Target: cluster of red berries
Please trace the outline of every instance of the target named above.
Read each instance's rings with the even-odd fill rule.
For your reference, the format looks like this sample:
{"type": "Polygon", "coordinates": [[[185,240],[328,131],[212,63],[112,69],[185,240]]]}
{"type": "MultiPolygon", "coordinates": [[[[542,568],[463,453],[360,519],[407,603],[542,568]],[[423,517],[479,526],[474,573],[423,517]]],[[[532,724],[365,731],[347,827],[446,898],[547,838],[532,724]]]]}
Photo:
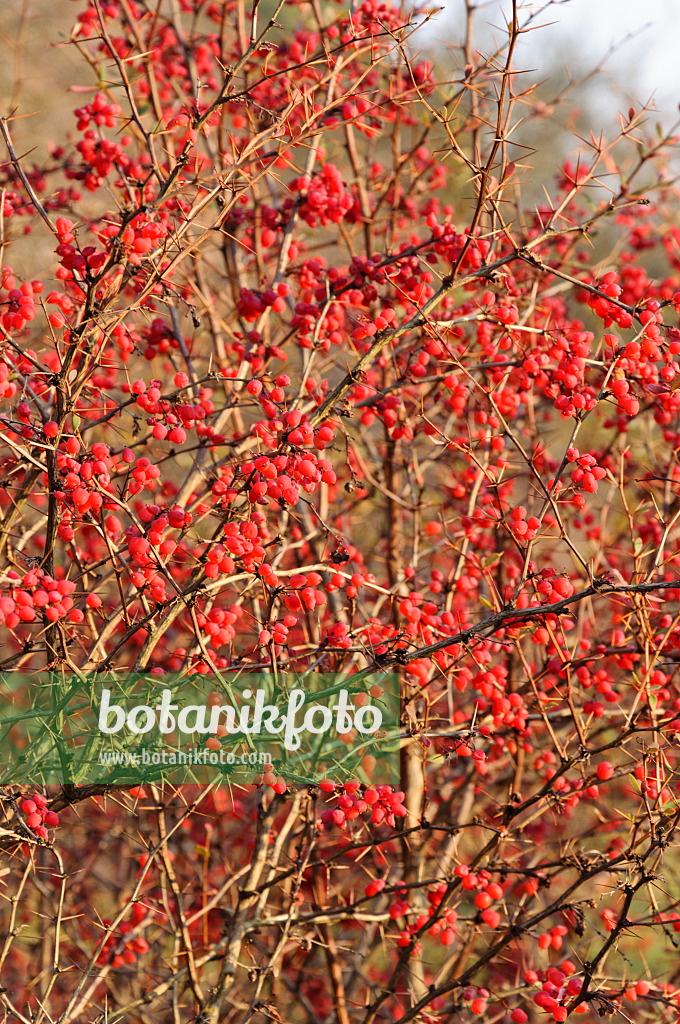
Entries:
{"type": "MultiPolygon", "coordinates": [[[[46,303],[58,306],[58,310],[49,314],[48,318],[52,327],[57,328],[62,328],[66,326],[76,307],[74,300],[67,293],[56,291],[51,291],[46,298],[46,303]]],[[[67,256],[67,250],[63,250],[67,256]]],[[[58,268],[62,271],[66,268],[58,268]]],[[[70,277],[70,271],[64,271],[68,273],[70,277]]]]}
{"type": "MultiPolygon", "coordinates": [[[[239,522],[232,520],[225,523],[224,528],[224,547],[231,557],[235,559],[241,559],[246,571],[254,571],[256,564],[264,562],[265,553],[262,514],[257,510],[253,510],[250,519],[239,522]]],[[[208,555],[208,563],[215,561],[212,552],[220,553],[220,546],[216,545],[208,555]]],[[[227,562],[223,563],[221,559],[218,563],[220,572],[230,572],[227,562]]],[[[206,565],[206,575],[210,574],[206,565]]]]}
{"type": "Polygon", "coordinates": [[[241,288],[237,308],[239,314],[248,322],[255,322],[268,308],[277,313],[283,313],[286,308],[286,298],[290,293],[290,286],[285,282],[280,282],[275,288],[271,287],[261,292],[257,292],[246,288],[241,288]]]}
{"type": "Polygon", "coordinates": [[[613,380],[609,386],[610,393],[616,398],[619,409],[628,416],[632,416],[636,415],[640,407],[639,402],[631,392],[631,386],[628,380],[622,378],[613,380]]]}
{"type": "Polygon", "coordinates": [[[289,636],[289,630],[295,626],[298,620],[296,616],[292,615],[285,615],[282,620],[277,620],[269,623],[267,628],[260,631],[259,636],[259,643],[264,646],[273,642],[275,646],[275,653],[278,653],[278,648],[287,644],[289,636]]]}
{"type": "MultiPolygon", "coordinates": [[[[135,965],[139,956],[149,951],[149,945],[146,939],[141,936],[133,937],[126,941],[125,937],[134,929],[138,929],[148,915],[147,908],[140,903],[134,903],[131,912],[131,920],[122,922],[118,928],[118,933],[111,933],[107,938],[97,958],[97,964],[109,964],[115,968],[135,965]]],[[[101,924],[108,929],[112,923],[110,919],[103,919],[101,924]]]]}
{"type": "Polygon", "coordinates": [[[159,467],[151,462],[149,458],[145,456],[135,458],[130,448],[123,451],[123,459],[130,467],[127,482],[128,493],[132,495],[140,493],[143,489],[153,490],[161,475],[159,467]]]}
{"type": "Polygon", "coordinates": [[[66,170],[67,176],[81,182],[88,191],[95,192],[101,187],[107,177],[113,170],[129,172],[130,162],[125,153],[125,148],[131,144],[132,140],[130,136],[121,136],[118,143],[102,137],[92,129],[88,129],[81,140],[75,145],[82,158],[81,167],[66,170]]]}
{"type": "Polygon", "coordinates": [[[18,283],[11,267],[3,266],[0,270],[0,290],[7,292],[7,296],[0,296],[0,308],[3,309],[2,316],[2,326],[9,331],[15,331],[22,330],[28,322],[32,321],[36,315],[35,298],[43,292],[44,286],[41,281],[36,281],[18,283]]]}
{"type": "Polygon", "coordinates": [[[567,449],[566,458],[571,463],[576,463],[576,467],[571,474],[571,481],[573,485],[589,493],[596,493],[598,489],[598,482],[606,477],[606,469],[597,464],[597,458],[591,453],[580,455],[578,449],[573,446],[567,449]]]}
{"type": "Polygon", "coordinates": [[[549,567],[544,567],[537,578],[536,591],[543,599],[549,602],[558,601],[570,597],[574,592],[574,587],[570,580],[565,577],[557,576],[555,568],[549,567]]]}
{"type": "MultiPolygon", "coordinates": [[[[56,580],[40,568],[29,570],[22,578],[14,569],[6,573],[10,581],[10,592],[0,598],[0,618],[9,629],[14,629],[21,623],[33,623],[41,614],[49,623],[68,617],[73,622],[82,621],[83,615],[79,609],[73,609],[74,602],[71,596],[76,588],[75,582],[67,579],[56,580]]],[[[100,601],[95,595],[91,595],[93,601],[100,601]]]]}
{"type": "Polygon", "coordinates": [[[355,197],[351,189],[345,187],[342,173],[331,163],[327,163],[320,174],[309,179],[302,177],[293,180],[290,185],[291,190],[299,194],[299,215],[311,228],[332,223],[338,223],[344,219],[355,204],[355,197]]]}
{"type": "MultiPolygon", "coordinates": [[[[440,905],[446,894],[447,886],[443,884],[427,893],[427,899],[429,906],[428,912],[419,915],[416,920],[401,931],[397,939],[397,945],[405,949],[413,943],[413,937],[427,927],[429,934],[437,938],[443,946],[448,947],[456,941],[458,913],[454,908],[449,907],[440,912],[440,905]],[[429,923],[433,917],[437,918],[428,927],[429,923]]],[[[390,907],[389,913],[392,920],[396,920],[400,917],[405,917],[410,914],[410,907],[406,898],[407,890],[402,890],[398,898],[390,907]]],[[[422,943],[416,942],[414,949],[419,950],[422,943]]]]}
{"type": "MultiPolygon", "coordinates": [[[[147,422],[155,440],[165,440],[174,445],[183,445],[187,438],[187,431],[194,429],[198,438],[209,438],[216,443],[223,439],[208,420],[215,410],[212,400],[213,392],[210,387],[200,387],[194,402],[180,402],[178,394],[163,398],[161,391],[161,381],[153,379],[147,384],[142,380],[136,380],[129,387],[130,392],[136,396],[136,405],[149,416],[147,422]]],[[[160,325],[151,350],[147,348],[144,353],[146,358],[155,358],[158,346],[166,348],[172,343],[175,348],[180,344],[174,336],[170,342],[165,323],[158,318],[153,323],[160,325]]],[[[177,388],[182,391],[190,384],[186,374],[179,373],[173,377],[177,388]]]]}
{"type": "Polygon", "coordinates": [[[258,787],[265,785],[272,789],[278,795],[282,795],[286,793],[287,789],[287,784],[284,778],[276,775],[273,765],[268,765],[263,772],[255,777],[254,782],[258,787]]]}
{"type": "MultiPolygon", "coordinates": [[[[67,282],[73,281],[76,273],[83,277],[90,273],[94,273],[101,269],[107,261],[108,255],[106,251],[97,251],[96,246],[90,245],[81,248],[76,244],[76,237],[73,231],[73,222],[66,218],[59,217],[56,224],[59,241],[56,252],[60,259],[60,266],[57,272],[57,277],[67,282]]],[[[61,312],[51,314],[50,321],[54,327],[64,326],[64,301],[60,294],[55,292],[48,295],[48,301],[59,306],[61,312]]]]}
{"type": "Polygon", "coordinates": [[[293,612],[302,610],[303,604],[310,612],[316,607],[323,606],[326,602],[326,596],[318,587],[322,580],[321,575],[317,572],[311,572],[306,574],[302,573],[291,576],[288,581],[291,593],[286,594],[285,601],[286,607],[293,612]]]}
{"type": "Polygon", "coordinates": [[[348,780],[338,787],[332,780],[323,780],[318,784],[321,791],[329,795],[338,793],[337,807],[333,809],[329,808],[323,811],[319,820],[319,826],[334,826],[342,830],[346,829],[348,822],[365,815],[372,826],[376,826],[383,823],[392,828],[396,827],[397,819],[405,816],[407,812],[403,802],[405,795],[403,791],[395,791],[391,785],[370,786],[363,789],[357,780],[348,780]]]}
{"type": "Polygon", "coordinates": [[[210,646],[217,649],[231,643],[236,635],[235,627],[244,613],[243,608],[236,604],[230,607],[213,608],[206,614],[199,612],[196,617],[198,625],[208,637],[210,646]]]}
{"type": "MultiPolygon", "coordinates": [[[[431,230],[434,241],[432,246],[433,252],[439,256],[444,262],[450,261],[454,263],[458,260],[465,246],[467,247],[461,266],[463,270],[467,272],[479,268],[491,247],[488,240],[473,236],[472,241],[468,244],[470,233],[466,227],[462,233],[457,233],[454,225],[448,221],[443,224],[438,223],[437,216],[433,211],[426,218],[427,227],[431,230]]],[[[511,304],[507,304],[500,316],[497,309],[493,312],[502,322],[510,324],[517,321],[516,310],[512,311],[511,304]]],[[[444,209],[445,216],[450,217],[454,213],[451,207],[444,209]]]]}
{"type": "Polygon", "coordinates": [[[10,365],[6,362],[2,361],[0,364],[0,398],[12,398],[16,392],[17,387],[14,382],[9,380],[12,371],[10,365]]]}
{"type": "Polygon", "coordinates": [[[77,130],[82,131],[88,128],[92,121],[97,126],[115,127],[118,118],[122,117],[122,110],[117,104],[111,101],[102,93],[97,93],[92,102],[74,110],[74,116],[78,119],[77,130]]]}
{"type": "MultiPolygon", "coordinates": [[[[532,997],[535,1005],[551,1014],[554,1021],[562,1022],[567,1020],[568,1012],[565,1004],[575,996],[580,994],[583,988],[582,979],[573,976],[576,970],[575,966],[569,961],[565,961],[559,967],[551,967],[544,972],[540,990],[532,997]]],[[[587,1013],[589,1008],[586,1002],[580,1002],[572,1011],[577,1014],[587,1013]]],[[[535,972],[525,972],[525,981],[536,983],[542,980],[535,972]]],[[[551,934],[560,938],[567,932],[566,927],[560,925],[558,929],[553,929],[551,934]]],[[[558,947],[549,941],[548,946],[542,948],[561,948],[561,941],[558,947]]]]}
{"type": "MultiPolygon", "coordinates": [[[[120,227],[115,221],[108,222],[99,233],[100,242],[110,249],[112,241],[118,239],[121,247],[120,258],[125,260],[132,266],[140,266],[144,257],[157,248],[167,233],[167,227],[160,218],[151,219],[148,215],[139,215],[131,220],[121,232],[120,227]]],[[[155,318],[149,331],[153,331],[154,324],[159,318],[155,318]]],[[[145,353],[146,359],[153,358],[145,353]]],[[[164,326],[164,321],[160,321],[164,326]]]]}
{"type": "Polygon", "coordinates": [[[516,539],[527,542],[533,540],[541,525],[540,520],[535,516],[529,516],[527,519],[527,511],[526,507],[519,505],[511,510],[508,524],[509,528],[516,539]]]}
{"type": "MultiPolygon", "coordinates": [[[[267,504],[269,498],[295,506],[300,498],[300,490],[312,495],[317,489],[320,483],[335,484],[336,475],[329,461],[310,452],[304,454],[269,456],[263,455],[254,460],[242,463],[240,472],[248,478],[248,499],[253,504],[267,504]]],[[[309,443],[314,438],[310,424],[301,424],[288,432],[287,440],[292,444],[309,443]]],[[[327,429],[319,438],[323,448],[329,433],[327,429]]],[[[298,418],[285,417],[287,424],[300,422],[298,418]]]]}
{"type": "Polygon", "coordinates": [[[604,275],[600,281],[590,282],[604,295],[598,295],[593,292],[588,292],[587,303],[597,316],[604,321],[605,328],[609,327],[612,323],[616,323],[621,329],[632,327],[633,319],[630,313],[618,304],[608,301],[608,299],[620,300],[622,289],[618,282],[620,278],[616,272],[609,272],[604,275]]]}
{"type": "Polygon", "coordinates": [[[56,827],[59,823],[59,818],[55,811],[48,810],[48,802],[44,795],[36,792],[30,797],[24,798],[21,803],[21,810],[26,816],[25,825],[37,836],[44,841],[48,840],[47,827],[56,827]]]}

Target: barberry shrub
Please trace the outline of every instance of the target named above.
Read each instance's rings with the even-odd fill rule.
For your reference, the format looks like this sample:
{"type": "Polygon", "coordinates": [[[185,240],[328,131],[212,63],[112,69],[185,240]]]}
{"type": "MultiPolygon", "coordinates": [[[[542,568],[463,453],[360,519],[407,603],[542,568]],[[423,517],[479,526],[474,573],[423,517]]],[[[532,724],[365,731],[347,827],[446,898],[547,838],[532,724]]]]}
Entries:
{"type": "Polygon", "coordinates": [[[505,42],[485,59],[475,53],[471,3],[467,37],[446,74],[425,56],[416,30],[428,15],[387,2],[251,4],[243,0],[94,0],[79,7],[69,43],[92,69],[92,91],[79,94],[70,133],[37,165],[25,156],[23,111],[0,120],[7,156],[0,167],[2,243],[0,278],[0,603],[3,673],[172,673],[280,672],[398,673],[403,706],[400,789],[350,779],[294,789],[273,770],[244,785],[2,787],[0,1001],[12,1022],[163,1021],[401,1022],[592,1020],[678,1021],[678,786],[680,559],[680,233],[670,160],[676,139],[646,132],[644,111],[628,110],[608,137],[592,135],[569,163],[551,153],[558,177],[534,182],[523,131],[553,111],[512,63],[517,40],[536,24],[537,11],[509,8],[505,42]]]}

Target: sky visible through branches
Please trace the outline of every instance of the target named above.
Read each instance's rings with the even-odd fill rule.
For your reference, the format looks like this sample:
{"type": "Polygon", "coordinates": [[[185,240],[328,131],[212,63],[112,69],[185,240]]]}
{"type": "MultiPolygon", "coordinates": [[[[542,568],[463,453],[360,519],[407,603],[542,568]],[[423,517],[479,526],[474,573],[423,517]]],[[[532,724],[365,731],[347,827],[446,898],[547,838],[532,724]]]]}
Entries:
{"type": "MultiPolygon", "coordinates": [[[[617,50],[607,61],[605,67],[611,86],[609,95],[603,87],[604,81],[599,75],[594,86],[604,122],[616,113],[622,99],[639,107],[652,99],[664,125],[669,125],[679,116],[680,88],[677,72],[677,56],[680,39],[680,23],[676,0],[648,0],[643,5],[637,0],[559,0],[536,23],[548,26],[523,38],[517,53],[527,69],[534,68],[540,77],[555,71],[554,61],[577,74],[602,58],[612,46],[617,50]]],[[[464,29],[464,0],[449,0],[441,5],[447,9],[433,23],[431,38],[440,39],[444,36],[455,41],[464,29]],[[443,18],[447,32],[441,33],[443,18]]],[[[479,26],[486,23],[497,27],[496,34],[500,36],[504,23],[502,12],[507,12],[508,4],[497,0],[486,3],[479,1],[477,19],[479,26]]],[[[529,3],[521,5],[527,14],[536,6],[529,3]]]]}

